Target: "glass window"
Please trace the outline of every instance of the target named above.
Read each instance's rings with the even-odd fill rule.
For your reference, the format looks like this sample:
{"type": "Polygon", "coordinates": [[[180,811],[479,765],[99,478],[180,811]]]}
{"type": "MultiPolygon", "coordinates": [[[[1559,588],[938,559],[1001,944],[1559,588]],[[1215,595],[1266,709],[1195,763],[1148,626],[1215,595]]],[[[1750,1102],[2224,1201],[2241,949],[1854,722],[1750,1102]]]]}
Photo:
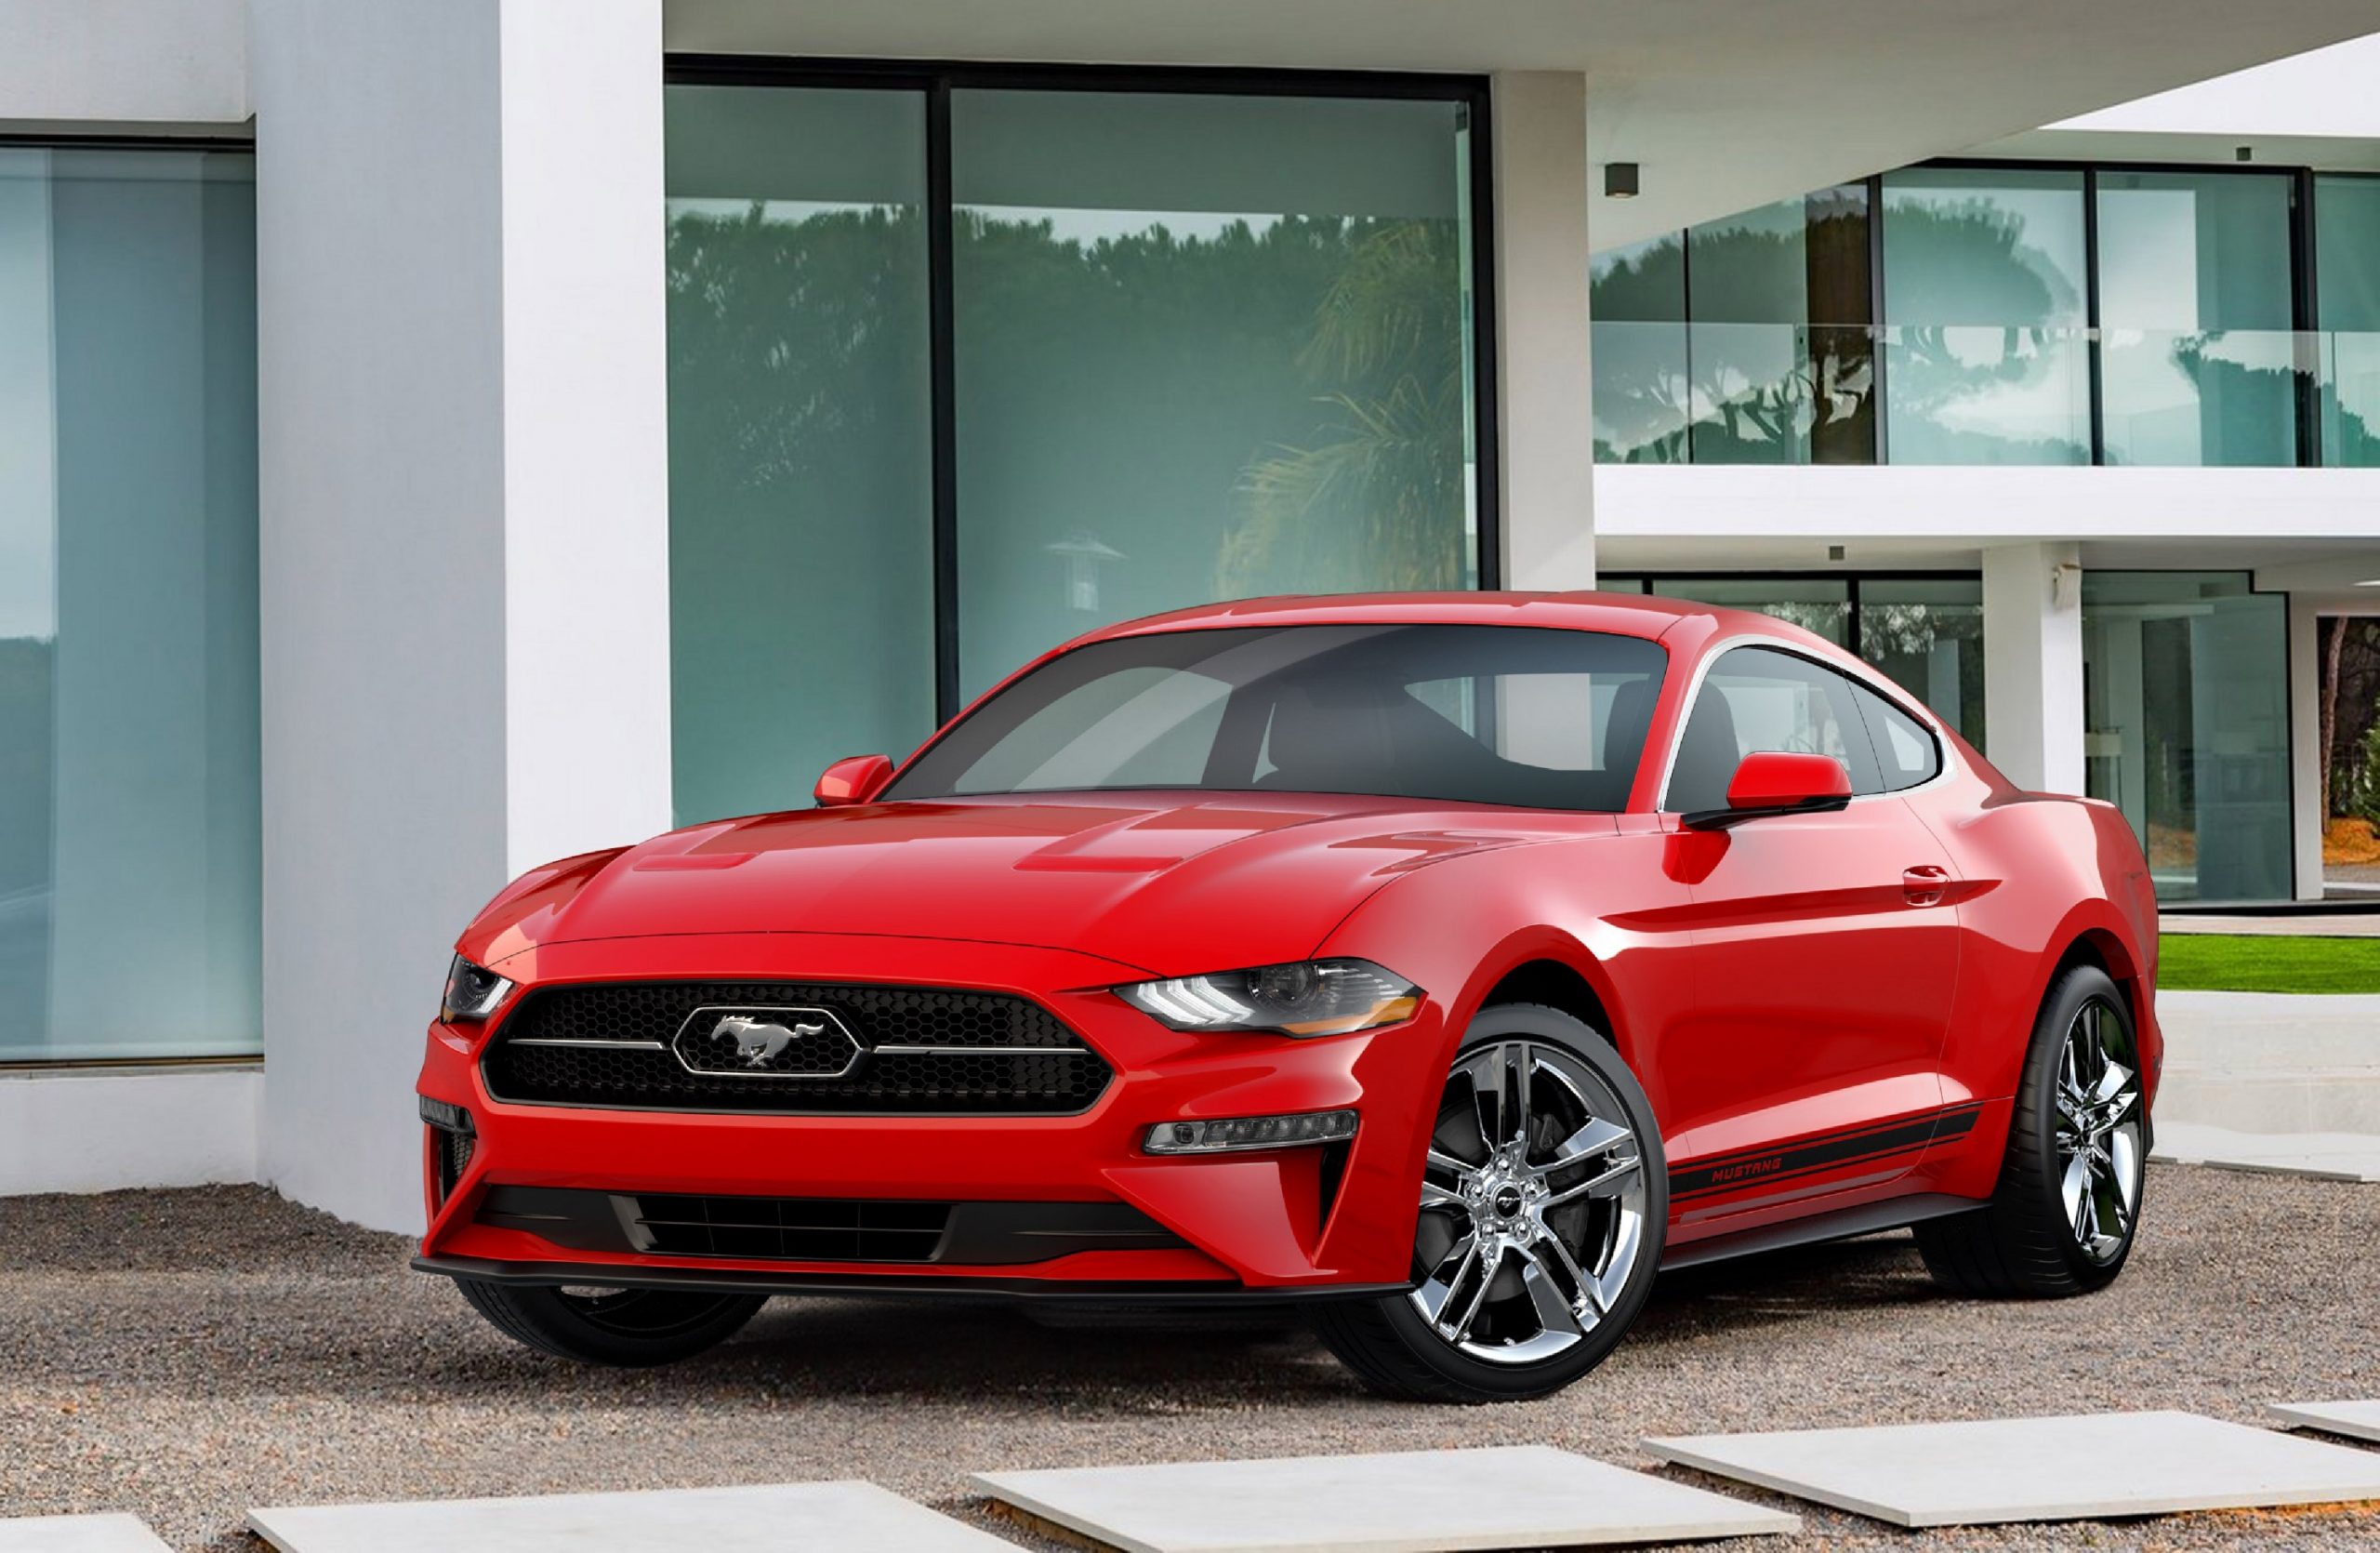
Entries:
{"type": "Polygon", "coordinates": [[[2296,392],[2290,235],[2291,179],[2281,174],[2104,172],[2096,177],[2105,458],[2108,463],[2181,465],[2285,465],[2296,462],[2296,392]]]}
{"type": "Polygon", "coordinates": [[[0,1061],[234,1055],[259,1050],[260,862],[253,157],[237,152],[0,148],[0,1061]]]}
{"type": "Polygon", "coordinates": [[[1689,813],[1726,808],[1727,789],[1744,755],[1763,751],[1821,753],[1844,764],[1855,794],[1882,791],[1882,778],[1850,682],[1835,671],[1789,653],[1750,645],[1727,650],[1705,674],[1681,739],[1662,806],[1669,811],[1689,813]]]}
{"type": "Polygon", "coordinates": [[[959,89],[951,101],[961,683],[970,695],[1051,645],[1104,622],[1207,600],[1291,591],[1463,588],[1474,580],[1468,310],[1467,136],[1461,105],[1448,101],[959,89]]]}
{"type": "Polygon", "coordinates": [[[680,824],[799,803],[820,768],[844,754],[910,750],[935,723],[924,98],[911,91],[667,87],[673,778],[680,824]]]}
{"type": "Polygon", "coordinates": [[[1848,646],[1851,608],[1849,582],[1842,578],[1785,578],[1752,576],[1693,577],[1662,577],[1652,579],[1649,591],[1657,595],[1769,615],[1818,634],[1838,646],[1848,646]]]}
{"type": "Polygon", "coordinates": [[[1941,770],[1941,754],[1933,734],[1917,720],[1873,691],[1853,683],[1850,691],[1862,715],[1879,767],[1882,790],[1897,791],[1928,781],[1941,770]]]}
{"type": "Polygon", "coordinates": [[[1051,660],[1000,691],[924,753],[886,795],[891,800],[1040,790],[1160,788],[1346,793],[1609,812],[1624,807],[1667,659],[1649,640],[1581,631],[1496,626],[1418,625],[1210,629],[1094,642],[1051,660]]]}
{"type": "Polygon", "coordinates": [[[2315,179],[2316,322],[2320,330],[2322,448],[2326,463],[2357,467],[2380,467],[2380,177],[2337,175],[2315,179]]]}
{"type": "Polygon", "coordinates": [[[1886,453],[1901,464],[2077,464],[2090,461],[2091,436],[2082,179],[2079,171],[1917,167],[1886,175],[1883,184],[1886,453]]]}
{"type": "Polygon", "coordinates": [[[1946,724],[1980,750],[1986,723],[1982,602],[1979,577],[1863,578],[1859,585],[1858,654],[1925,705],[1946,724]]]}
{"type": "Polygon", "coordinates": [[[1684,235],[1673,233],[1592,256],[1590,284],[1594,458],[1599,463],[1686,461],[1690,409],[1684,235]]]}
{"type": "Polygon", "coordinates": [[[2251,592],[2247,574],[2089,571],[2083,581],[2087,792],[2117,803],[2139,833],[2161,896],[2239,900],[2286,898],[2292,892],[2285,595],[2251,592]]]}

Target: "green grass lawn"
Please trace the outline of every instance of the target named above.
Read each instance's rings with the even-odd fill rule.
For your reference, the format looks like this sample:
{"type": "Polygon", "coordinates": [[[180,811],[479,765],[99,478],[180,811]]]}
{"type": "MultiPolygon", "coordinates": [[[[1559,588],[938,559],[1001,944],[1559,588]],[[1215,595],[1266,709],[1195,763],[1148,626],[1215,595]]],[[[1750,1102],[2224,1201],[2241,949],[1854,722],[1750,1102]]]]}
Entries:
{"type": "Polygon", "coordinates": [[[2380,993],[2380,938],[2366,938],[2161,934],[2158,986],[2163,989],[2262,991],[2305,993],[2380,993]]]}

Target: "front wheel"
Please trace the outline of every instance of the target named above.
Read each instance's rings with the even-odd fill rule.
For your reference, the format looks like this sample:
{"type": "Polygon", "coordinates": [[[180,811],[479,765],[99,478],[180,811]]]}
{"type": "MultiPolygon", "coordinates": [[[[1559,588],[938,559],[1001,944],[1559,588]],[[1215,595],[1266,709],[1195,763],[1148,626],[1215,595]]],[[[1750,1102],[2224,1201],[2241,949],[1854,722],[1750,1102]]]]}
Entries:
{"type": "Polygon", "coordinates": [[[1412,1400],[1471,1402],[1528,1400],[1556,1392],[1595,1366],[1623,1336],[1647,1297],[1662,1248],[1669,1202],[1659,1132],[1645,1093],[1612,1047],[1585,1023],[1551,1007],[1514,1003],[1484,1009],[1465,1035],[1445,1086],[1421,1179],[1410,1293],[1323,1307],[1315,1315],[1321,1339],[1373,1390],[1412,1400]]]}
{"type": "Polygon", "coordinates": [[[2033,1033],[2016,1101],[2003,1169],[1990,1205],[1978,1211],[1921,1223],[1915,1232],[1928,1269],[1938,1282],[1962,1294],[1998,1297],[2058,1297],[2092,1292],[2113,1281],[2131,1252],[2140,1217],[2147,1145],[2142,1077],[2132,1019],[2121,990],[2105,972],[2088,965],[2069,969],[2050,988],[2033,1033]]]}
{"type": "Polygon", "coordinates": [[[501,1332],[531,1348],[561,1358],[623,1367],[646,1367],[685,1360],[716,1346],[742,1328],[767,1300],[765,1295],[615,1288],[575,1288],[516,1285],[474,1279],[456,1280],[462,1296],[501,1332]]]}

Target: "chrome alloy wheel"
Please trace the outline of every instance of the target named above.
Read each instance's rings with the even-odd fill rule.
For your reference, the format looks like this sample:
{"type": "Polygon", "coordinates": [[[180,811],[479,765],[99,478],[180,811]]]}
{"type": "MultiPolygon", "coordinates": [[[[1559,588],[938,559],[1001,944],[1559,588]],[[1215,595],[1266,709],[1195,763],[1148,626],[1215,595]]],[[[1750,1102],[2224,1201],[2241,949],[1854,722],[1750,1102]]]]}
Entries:
{"type": "Polygon", "coordinates": [[[1529,1364],[1562,1353],[1599,1325],[1630,1280],[1643,1243],[1646,1189],[1642,1152],[1618,1095],[1581,1061],[1553,1044],[1519,1040],[1485,1045],[1461,1055],[1449,1078],[1425,1165],[1416,1249],[1418,1286],[1407,1296],[1439,1339],[1472,1358],[1501,1364],[1529,1364]]]}
{"type": "Polygon", "coordinates": [[[2140,1197],[2144,1157],[2141,1093],[2136,1059],[2122,1022],[2103,999],[2095,997],[2081,1004],[2068,1029],[2059,1060],[2055,1097],[2061,1193],[2067,1224],[2078,1246],[2093,1262],[2104,1265],[2118,1256],[2128,1240],[2140,1197]]]}

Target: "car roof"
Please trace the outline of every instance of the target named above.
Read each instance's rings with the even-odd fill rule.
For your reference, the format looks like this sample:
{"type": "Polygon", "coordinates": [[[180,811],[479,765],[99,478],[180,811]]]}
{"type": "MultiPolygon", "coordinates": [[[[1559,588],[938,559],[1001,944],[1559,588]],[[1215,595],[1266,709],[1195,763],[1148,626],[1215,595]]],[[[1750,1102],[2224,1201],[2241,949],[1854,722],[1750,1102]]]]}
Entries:
{"type": "Polygon", "coordinates": [[[1653,639],[1663,637],[1684,620],[1705,621],[1701,640],[1744,633],[1773,634],[1840,656],[1824,639],[1773,617],[1673,598],[1592,591],[1459,591],[1283,595],[1201,605],[1119,623],[1086,633],[1083,642],[1193,629],[1324,624],[1476,624],[1590,630],[1653,639]]]}

